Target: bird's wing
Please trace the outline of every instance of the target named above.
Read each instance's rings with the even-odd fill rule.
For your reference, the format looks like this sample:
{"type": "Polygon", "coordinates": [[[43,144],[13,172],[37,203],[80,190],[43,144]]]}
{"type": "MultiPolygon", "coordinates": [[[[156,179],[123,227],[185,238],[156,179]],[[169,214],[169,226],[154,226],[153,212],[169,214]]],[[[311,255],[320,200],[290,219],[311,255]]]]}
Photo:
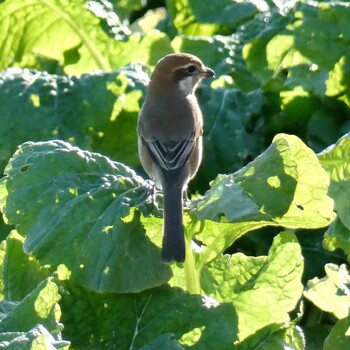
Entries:
{"type": "Polygon", "coordinates": [[[188,160],[192,152],[194,145],[195,141],[192,139],[188,140],[161,142],[156,140],[150,142],[146,142],[146,145],[150,154],[157,165],[166,170],[171,171],[181,169],[188,160]]]}

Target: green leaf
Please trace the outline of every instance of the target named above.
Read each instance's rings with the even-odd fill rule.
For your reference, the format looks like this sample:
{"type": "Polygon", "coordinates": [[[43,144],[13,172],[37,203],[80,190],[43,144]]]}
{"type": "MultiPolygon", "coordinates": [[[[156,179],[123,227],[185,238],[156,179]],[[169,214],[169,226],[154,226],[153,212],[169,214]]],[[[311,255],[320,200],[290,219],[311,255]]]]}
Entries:
{"type": "Polygon", "coordinates": [[[40,283],[35,289],[22,300],[20,302],[12,303],[5,301],[1,302],[2,306],[1,310],[7,310],[2,313],[0,323],[0,333],[9,332],[22,331],[27,332],[38,324],[42,324],[44,326],[50,331],[57,331],[63,327],[58,323],[59,319],[60,310],[57,303],[60,299],[60,295],[58,293],[57,285],[49,278],[40,283]]]}
{"type": "Polygon", "coordinates": [[[285,124],[294,132],[298,132],[298,130],[308,123],[312,115],[322,108],[322,106],[317,98],[314,96],[302,86],[298,85],[289,89],[285,89],[280,92],[281,105],[281,109],[285,112],[289,121],[285,124]]]}
{"type": "Polygon", "coordinates": [[[13,350],[48,350],[57,349],[68,350],[69,348],[70,342],[56,339],[43,325],[39,325],[26,332],[12,332],[0,333],[0,347],[3,348],[13,350]]]}
{"type": "Polygon", "coordinates": [[[350,221],[348,213],[349,213],[350,207],[348,199],[350,195],[349,188],[350,164],[350,159],[349,155],[350,149],[350,134],[346,134],[334,144],[318,155],[321,163],[331,178],[331,183],[329,189],[329,195],[335,200],[335,209],[338,215],[336,221],[330,226],[325,235],[324,244],[328,250],[333,251],[338,248],[342,249],[347,255],[349,260],[350,254],[350,221]]]}
{"type": "Polygon", "coordinates": [[[2,125],[0,132],[0,167],[1,172],[18,145],[28,140],[35,141],[44,141],[50,139],[60,139],[73,142],[81,147],[98,151],[134,166],[138,165],[136,132],[129,132],[136,129],[137,114],[139,110],[140,100],[148,80],[148,75],[138,66],[125,68],[110,74],[95,73],[79,77],[57,76],[35,71],[12,69],[0,73],[0,109],[2,125]],[[20,129],[15,125],[21,125],[20,129]]]}
{"type": "Polygon", "coordinates": [[[198,23],[190,7],[190,0],[167,0],[167,9],[172,22],[172,23],[179,33],[188,34],[186,35],[208,36],[212,35],[216,32],[218,27],[216,24],[202,23],[198,23]]]}
{"type": "Polygon", "coordinates": [[[261,122],[264,100],[261,91],[256,90],[246,93],[233,89],[224,89],[222,88],[214,90],[207,87],[203,86],[198,94],[199,103],[202,108],[205,121],[203,138],[204,142],[204,154],[203,163],[197,177],[201,180],[202,187],[207,187],[207,183],[217,176],[217,174],[228,173],[235,171],[241,167],[242,163],[257,156],[263,148],[262,141],[259,131],[259,126],[261,122]]]}
{"type": "Polygon", "coordinates": [[[247,338],[242,342],[237,345],[237,350],[248,350],[252,349],[267,350],[283,350],[287,349],[300,350],[305,350],[305,341],[304,336],[301,329],[297,326],[291,325],[287,326],[284,324],[280,324],[274,323],[259,330],[247,338]]]}
{"type": "Polygon", "coordinates": [[[140,220],[140,214],[136,208],[149,214],[154,206],[150,202],[147,184],[130,169],[120,163],[113,162],[107,158],[100,155],[81,150],[61,141],[38,143],[28,142],[21,146],[6,169],[7,176],[2,180],[2,192],[7,191],[7,196],[1,199],[1,208],[9,223],[15,224],[19,233],[26,235],[25,248],[26,253],[33,254],[42,265],[50,265],[54,268],[63,263],[70,272],[72,280],[93,290],[108,292],[136,292],[165,283],[171,276],[170,268],[161,262],[159,251],[146,235],[140,220]]]}
{"type": "MultiPolygon", "coordinates": [[[[4,269],[4,261],[6,253],[6,242],[4,241],[3,240],[0,244],[0,267],[3,271],[4,269]]],[[[0,300],[3,300],[4,298],[4,280],[3,275],[1,279],[0,277],[0,300]]]]}
{"type": "Polygon", "coordinates": [[[272,144],[265,152],[239,171],[230,175],[221,175],[211,184],[211,188],[202,199],[198,201],[193,212],[199,219],[207,219],[224,222],[239,222],[260,221],[262,226],[267,224],[292,228],[317,228],[327,226],[334,218],[332,199],[327,196],[329,181],[328,175],[321,166],[315,154],[295,136],[280,134],[275,137],[272,144]]]}
{"type": "Polygon", "coordinates": [[[334,119],[334,113],[331,111],[329,111],[325,109],[320,109],[313,113],[309,121],[307,126],[307,130],[308,134],[311,139],[308,144],[315,150],[323,150],[327,146],[335,142],[342,136],[342,132],[339,129],[339,120],[334,119]]]}
{"type": "Polygon", "coordinates": [[[350,261],[350,230],[346,227],[344,225],[338,216],[335,221],[331,223],[324,236],[323,244],[326,249],[332,252],[339,248],[347,255],[348,261],[350,261]]]}
{"type": "Polygon", "coordinates": [[[201,250],[200,261],[200,267],[220,254],[236,240],[247,232],[266,226],[283,226],[289,228],[317,228],[327,226],[334,219],[333,202],[327,195],[328,190],[329,178],[319,163],[315,154],[294,136],[280,134],[276,136],[272,144],[265,152],[239,171],[230,175],[219,175],[211,184],[211,189],[202,197],[192,203],[191,213],[201,220],[206,220],[193,234],[197,234],[196,238],[205,243],[201,250]],[[209,219],[220,223],[210,223],[209,219]]]}
{"type": "Polygon", "coordinates": [[[179,349],[175,341],[185,348],[225,350],[231,348],[233,343],[237,338],[237,317],[232,304],[211,303],[203,297],[186,294],[181,289],[164,286],[135,294],[106,294],[88,292],[83,289],[67,289],[67,294],[63,294],[61,303],[63,312],[62,319],[65,325],[66,337],[71,340],[74,346],[80,348],[112,348],[116,346],[120,349],[138,349],[144,347],[148,349],[155,348],[155,344],[170,344],[170,348],[179,349]],[[67,314],[67,319],[63,318],[67,314]]]}
{"type": "Polygon", "coordinates": [[[267,125],[270,134],[275,134],[282,131],[299,135],[304,138],[313,149],[319,151],[337,140],[344,132],[348,131],[347,125],[340,126],[347,118],[344,113],[343,103],[349,104],[349,99],[347,85],[348,80],[348,52],[349,30],[345,23],[349,20],[349,8],[346,3],[336,2],[305,2],[298,2],[292,7],[285,2],[281,2],[279,11],[272,10],[265,16],[257,16],[254,20],[243,26],[239,33],[244,46],[242,54],[252,75],[257,79],[267,95],[267,113],[269,121],[267,125]]]}
{"type": "Polygon", "coordinates": [[[337,322],[333,327],[330,333],[327,337],[324,343],[323,350],[346,349],[350,347],[350,335],[349,331],[350,327],[350,318],[349,316],[342,319],[337,321],[337,322]]]}
{"type": "Polygon", "coordinates": [[[216,259],[209,265],[203,268],[201,282],[204,292],[210,296],[220,301],[231,301],[237,310],[239,322],[239,339],[242,340],[251,334],[268,325],[277,322],[289,322],[288,312],[294,309],[302,294],[303,287],[301,281],[303,270],[303,260],[300,247],[294,234],[290,232],[284,232],[276,237],[267,257],[247,257],[240,253],[216,259]]]}
{"type": "Polygon", "coordinates": [[[138,31],[143,33],[147,33],[157,28],[160,29],[165,29],[164,27],[165,25],[167,19],[167,13],[164,7],[159,7],[154,9],[150,9],[141,17],[140,17],[130,25],[130,29],[135,32],[138,31]]]}
{"type": "MultiPolygon", "coordinates": [[[[182,0],[178,1],[170,0],[167,3],[168,10],[174,25],[180,33],[195,36],[210,36],[214,34],[231,34],[241,23],[246,21],[251,18],[259,12],[257,7],[256,2],[250,1],[243,2],[226,0],[208,1],[204,7],[200,2],[193,0],[182,0]]],[[[261,1],[260,5],[263,9],[267,10],[267,4],[261,1]]]]}
{"type": "Polygon", "coordinates": [[[196,229],[192,233],[198,241],[205,243],[201,247],[199,255],[198,270],[208,262],[219,256],[239,238],[248,232],[270,224],[268,221],[252,221],[229,223],[220,223],[209,220],[198,222],[196,229]]]}
{"type": "Polygon", "coordinates": [[[327,96],[336,97],[340,100],[345,102],[347,106],[350,106],[349,80],[350,78],[350,58],[349,53],[340,59],[329,74],[329,77],[326,84],[327,88],[326,94],[327,96]]]}
{"type": "Polygon", "coordinates": [[[295,13],[296,20],[293,24],[293,31],[295,39],[295,46],[302,54],[320,67],[326,70],[330,70],[339,60],[344,53],[348,51],[348,42],[350,38],[350,32],[347,24],[350,16],[350,9],[346,3],[330,2],[325,3],[321,2],[302,2],[295,13]]]}
{"type": "Polygon", "coordinates": [[[325,267],[326,277],[320,279],[316,277],[308,282],[307,288],[304,292],[305,297],[311,301],[322,310],[331,313],[339,319],[349,316],[350,300],[350,277],[345,264],[338,266],[334,264],[326,264],[325,267]]]}
{"type": "Polygon", "coordinates": [[[208,1],[205,7],[201,5],[198,1],[193,0],[189,0],[189,4],[198,23],[213,23],[218,24],[224,28],[221,30],[231,34],[242,22],[245,22],[256,15],[259,11],[257,6],[260,6],[260,10],[268,10],[267,3],[264,1],[258,4],[253,1],[245,1],[245,2],[225,0],[213,1],[208,1]]]}
{"type": "Polygon", "coordinates": [[[83,5],[83,1],[78,0],[72,1],[62,1],[50,0],[44,3],[37,0],[24,1],[6,1],[0,5],[0,40],[3,44],[2,57],[0,61],[2,69],[8,67],[13,61],[26,66],[35,60],[34,52],[38,55],[64,63],[64,52],[80,47],[81,53],[84,53],[85,69],[90,70],[96,69],[111,70],[110,62],[102,53],[102,49],[111,39],[98,26],[99,20],[90,13],[83,5]],[[93,40],[89,37],[95,31],[93,40]]]}
{"type": "Polygon", "coordinates": [[[143,347],[139,349],[142,350],[156,350],[160,349],[175,350],[184,350],[185,348],[179,344],[179,342],[175,340],[173,334],[164,334],[158,337],[150,343],[143,347]]]}
{"type": "Polygon", "coordinates": [[[350,219],[348,214],[350,209],[350,204],[348,199],[350,195],[350,188],[349,184],[350,172],[350,134],[346,134],[333,145],[328,148],[319,155],[320,162],[330,176],[331,180],[329,191],[329,195],[335,200],[335,209],[337,212],[339,218],[348,230],[350,230],[350,219]]]}
{"type": "Polygon", "coordinates": [[[92,0],[88,0],[86,4],[87,8],[96,16],[104,20],[106,28],[113,30],[111,32],[118,36],[123,34],[126,35],[129,31],[125,28],[124,32],[118,33],[116,26],[125,27],[128,22],[129,17],[132,16],[134,11],[139,11],[145,8],[145,3],[141,0],[115,1],[111,2],[109,1],[97,2],[92,0]]]}
{"type": "Polygon", "coordinates": [[[6,252],[3,269],[4,293],[6,300],[16,301],[21,300],[37,286],[39,282],[47,278],[49,273],[46,269],[39,265],[37,261],[33,258],[24,253],[23,248],[24,238],[18,234],[14,229],[7,238],[6,243],[6,252]]]}
{"type": "Polygon", "coordinates": [[[152,32],[145,35],[136,34],[130,34],[125,41],[116,40],[102,29],[100,19],[94,16],[84,5],[84,1],[80,0],[69,1],[65,0],[50,0],[43,2],[39,0],[31,0],[24,2],[18,1],[7,1],[0,4],[0,41],[2,45],[0,60],[0,69],[6,68],[14,63],[22,67],[38,68],[41,59],[55,60],[63,67],[67,74],[80,74],[96,70],[110,71],[132,63],[154,64],[163,56],[171,50],[169,40],[165,34],[158,32],[152,32]]]}
{"type": "MultiPolygon", "coordinates": [[[[283,68],[285,68],[287,62],[293,54],[292,48],[293,42],[293,38],[289,36],[285,29],[286,22],[286,18],[283,18],[279,15],[273,14],[267,23],[266,28],[244,45],[242,54],[250,70],[263,86],[264,85],[277,78],[283,68]]],[[[279,78],[283,80],[283,75],[279,78]]]]}

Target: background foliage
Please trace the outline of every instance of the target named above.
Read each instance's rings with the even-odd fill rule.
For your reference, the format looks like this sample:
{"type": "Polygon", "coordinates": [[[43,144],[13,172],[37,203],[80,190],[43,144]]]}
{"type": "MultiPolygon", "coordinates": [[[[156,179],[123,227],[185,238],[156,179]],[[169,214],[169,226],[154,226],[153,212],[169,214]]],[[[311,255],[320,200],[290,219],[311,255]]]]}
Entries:
{"type": "Polygon", "coordinates": [[[178,0],[156,1],[8,0],[0,2],[0,171],[4,175],[0,183],[0,207],[4,222],[0,224],[2,277],[1,286],[0,345],[10,349],[278,349],[344,349],[350,346],[350,277],[347,269],[350,258],[350,133],[350,3],[334,1],[214,1],[178,0]],[[189,52],[198,56],[216,72],[216,79],[203,83],[197,93],[205,119],[203,164],[190,189],[192,200],[186,215],[187,260],[184,265],[163,265],[159,253],[161,238],[161,194],[154,201],[137,156],[136,121],[151,70],[161,56],[178,51],[189,52]]]}

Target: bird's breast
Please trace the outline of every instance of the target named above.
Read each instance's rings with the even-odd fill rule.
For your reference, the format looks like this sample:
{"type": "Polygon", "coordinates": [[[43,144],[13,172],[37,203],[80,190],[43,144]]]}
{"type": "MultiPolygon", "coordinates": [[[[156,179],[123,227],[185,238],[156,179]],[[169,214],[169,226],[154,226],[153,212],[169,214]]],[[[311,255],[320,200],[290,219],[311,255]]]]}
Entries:
{"type": "Polygon", "coordinates": [[[162,142],[182,140],[188,138],[193,137],[197,130],[202,128],[202,115],[194,94],[193,97],[185,96],[179,99],[158,96],[155,103],[154,98],[151,103],[146,100],[141,111],[143,119],[148,121],[143,125],[147,125],[147,134],[162,142]]]}

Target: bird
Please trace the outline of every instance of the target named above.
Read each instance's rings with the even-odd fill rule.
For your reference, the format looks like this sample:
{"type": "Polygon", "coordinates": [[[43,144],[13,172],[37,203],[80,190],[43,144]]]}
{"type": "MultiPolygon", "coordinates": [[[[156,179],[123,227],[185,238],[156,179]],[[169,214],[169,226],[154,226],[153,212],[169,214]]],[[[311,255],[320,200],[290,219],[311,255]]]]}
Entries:
{"type": "Polygon", "coordinates": [[[199,84],[203,79],[216,76],[214,71],[206,66],[198,57],[188,53],[172,53],[159,60],[154,69],[147,88],[144,101],[139,113],[137,125],[138,141],[138,150],[140,161],[145,171],[154,182],[156,187],[161,189],[163,194],[163,235],[161,255],[162,262],[169,263],[175,261],[181,263],[185,261],[185,245],[183,215],[183,198],[186,192],[189,181],[195,176],[202,159],[203,117],[195,93],[199,84]]]}

